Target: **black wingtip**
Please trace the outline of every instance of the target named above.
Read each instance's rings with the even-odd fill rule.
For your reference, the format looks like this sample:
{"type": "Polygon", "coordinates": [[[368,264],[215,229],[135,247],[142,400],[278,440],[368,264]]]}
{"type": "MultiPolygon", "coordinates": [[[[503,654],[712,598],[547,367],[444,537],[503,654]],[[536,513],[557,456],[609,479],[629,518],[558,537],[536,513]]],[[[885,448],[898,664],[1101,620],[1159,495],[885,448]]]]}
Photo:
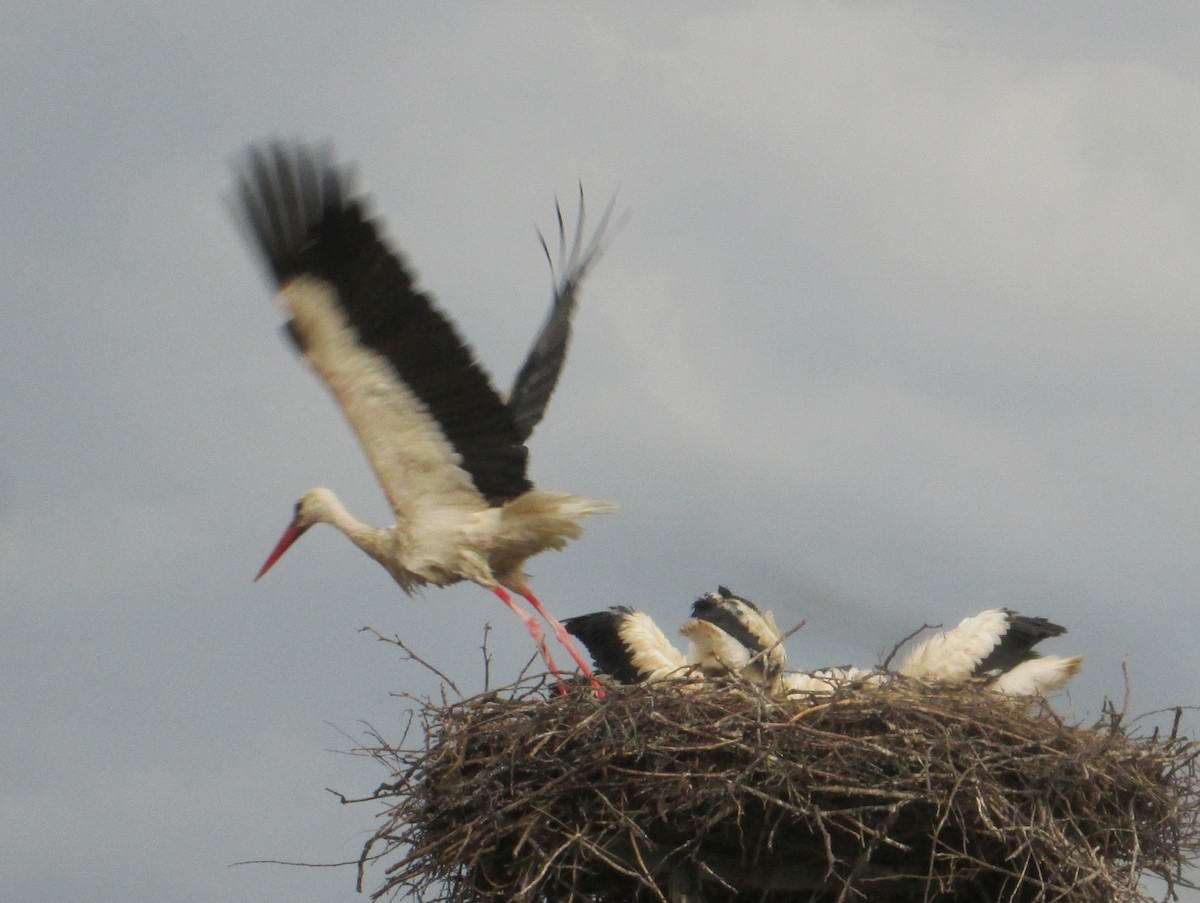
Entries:
{"type": "Polygon", "coordinates": [[[249,146],[235,169],[235,189],[239,222],[280,287],[301,274],[325,281],[358,342],[389,364],[396,379],[418,398],[459,457],[454,463],[468,473],[481,496],[493,505],[527,492],[532,486],[526,475],[528,454],[509,409],[496,394],[476,357],[429,295],[419,289],[401,254],[387,247],[365,196],[351,194],[354,178],[351,168],[335,165],[330,144],[271,139],[249,146]]]}
{"type": "Polygon", "coordinates": [[[508,407],[522,441],[527,441],[542,418],[561,375],[571,338],[571,321],[577,301],[579,286],[592,266],[600,259],[615,197],[591,237],[584,242],[586,215],[585,200],[580,182],[580,202],[573,236],[568,240],[561,203],[555,198],[555,218],[558,234],[558,258],[556,262],[543,232],[537,231],[538,239],[549,266],[554,286],[550,310],[513,383],[508,402],[508,407]]]}
{"type": "Polygon", "coordinates": [[[1009,631],[1025,637],[1031,637],[1034,644],[1044,639],[1061,636],[1067,633],[1067,627],[1052,622],[1043,617],[1026,616],[1013,612],[1009,612],[1010,616],[1009,631]]]}
{"type": "Polygon", "coordinates": [[[334,165],[332,142],[285,141],[276,137],[248,146],[234,163],[235,181],[234,218],[252,245],[256,247],[278,285],[304,268],[303,251],[312,233],[321,222],[353,208],[354,215],[365,219],[365,198],[347,199],[355,180],[352,167],[334,165]]]}
{"type": "Polygon", "coordinates": [[[1007,628],[996,647],[982,660],[975,670],[976,675],[999,675],[1024,662],[1040,656],[1034,648],[1043,640],[1064,635],[1067,631],[1065,627],[1054,623],[1043,617],[1024,616],[1008,609],[1003,609],[1008,616],[1007,628]]]}
{"type": "Polygon", "coordinates": [[[598,670],[619,682],[629,684],[641,682],[644,678],[633,665],[631,653],[621,638],[620,631],[622,625],[629,616],[635,614],[636,610],[626,606],[615,606],[610,609],[569,618],[562,620],[564,628],[585,646],[598,670]]]}

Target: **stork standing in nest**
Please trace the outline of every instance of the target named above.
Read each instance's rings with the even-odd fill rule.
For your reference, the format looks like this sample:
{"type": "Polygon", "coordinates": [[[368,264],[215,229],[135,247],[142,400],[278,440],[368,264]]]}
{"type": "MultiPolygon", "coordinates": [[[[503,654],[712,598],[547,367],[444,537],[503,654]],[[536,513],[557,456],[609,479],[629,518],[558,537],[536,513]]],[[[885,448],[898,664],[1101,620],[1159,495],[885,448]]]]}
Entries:
{"type": "MultiPolygon", "coordinates": [[[[506,403],[495,391],[474,355],[429,295],[418,289],[402,258],[383,243],[363,197],[351,195],[351,178],[332,164],[328,150],[277,143],[250,149],[238,176],[239,211],[250,239],[262,255],[290,318],[286,329],[302,355],[331,391],[357,436],[396,515],[396,524],[379,529],[356,520],[329,489],[312,489],[297,501],[294,518],[259,572],[260,578],[314,523],[331,523],[386,569],[406,593],[470,580],[494,592],[523,622],[551,671],[557,671],[536,618],[520,608],[506,590],[521,594],[544,617],[585,675],[592,673],[563,628],[531,593],[523,567],[527,558],[581,536],[580,518],[613,510],[614,504],[567,493],[535,489],[526,474],[528,454],[525,442],[542,415],[565,355],[570,313],[579,284],[597,258],[608,213],[586,248],[576,234],[555,290],[555,305],[506,403]]],[[[567,247],[559,213],[560,247],[567,247]]]]}

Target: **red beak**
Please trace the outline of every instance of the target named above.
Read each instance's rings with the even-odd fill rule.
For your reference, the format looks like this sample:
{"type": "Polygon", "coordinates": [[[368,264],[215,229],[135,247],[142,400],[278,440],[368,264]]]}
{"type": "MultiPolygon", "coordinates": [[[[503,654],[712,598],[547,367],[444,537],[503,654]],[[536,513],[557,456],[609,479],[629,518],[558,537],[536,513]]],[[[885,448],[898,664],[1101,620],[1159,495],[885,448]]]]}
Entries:
{"type": "Polygon", "coordinates": [[[294,521],[287,528],[268,558],[261,568],[254,580],[259,580],[278,560],[299,537],[307,530],[309,525],[300,526],[294,521]]]}

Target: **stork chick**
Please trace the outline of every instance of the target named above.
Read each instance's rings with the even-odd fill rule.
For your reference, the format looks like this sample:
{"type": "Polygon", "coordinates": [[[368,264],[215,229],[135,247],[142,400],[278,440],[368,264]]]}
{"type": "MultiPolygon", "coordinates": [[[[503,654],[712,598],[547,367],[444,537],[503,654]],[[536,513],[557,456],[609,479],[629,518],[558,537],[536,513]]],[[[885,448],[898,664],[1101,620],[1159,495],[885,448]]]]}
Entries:
{"type": "Polygon", "coordinates": [[[1042,640],[1066,634],[1066,628],[1039,617],[1024,616],[1008,609],[993,609],[964,619],[955,628],[931,636],[914,647],[899,666],[898,673],[908,677],[955,682],[977,679],[985,680],[992,690],[1013,695],[1045,695],[1061,688],[1082,666],[1082,657],[1042,656],[1033,649],[1042,640]]]}
{"type": "Polygon", "coordinates": [[[690,619],[681,626],[680,633],[690,640],[687,660],[709,676],[737,673],[756,683],[766,684],[785,667],[787,657],[772,612],[761,610],[755,603],[735,595],[721,585],[717,592],[704,594],[694,602],[690,619]]]}
{"type": "Polygon", "coordinates": [[[674,647],[647,613],[627,606],[615,606],[607,610],[564,619],[564,627],[586,647],[598,671],[610,676],[619,683],[628,684],[658,681],[669,678],[686,676],[688,668],[684,655],[674,647]]]}

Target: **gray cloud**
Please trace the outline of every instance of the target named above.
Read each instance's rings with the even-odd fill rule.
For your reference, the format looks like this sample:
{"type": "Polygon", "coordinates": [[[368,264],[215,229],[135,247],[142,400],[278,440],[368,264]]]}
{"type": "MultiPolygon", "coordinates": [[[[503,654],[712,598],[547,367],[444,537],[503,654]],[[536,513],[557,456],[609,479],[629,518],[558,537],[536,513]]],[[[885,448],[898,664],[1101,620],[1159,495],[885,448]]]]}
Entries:
{"type": "Polygon", "coordinates": [[[476,586],[407,597],[334,531],[315,530],[259,585],[249,582],[303,489],[328,484],[363,518],[385,523],[388,509],[335,405],[278,336],[281,314],[224,209],[232,155],[264,135],[330,137],[373,196],[388,229],[502,385],[509,382],[549,301],[549,278],[534,235],[582,179],[597,213],[614,189],[631,215],[585,289],[570,366],[531,450],[534,480],[622,503],[568,551],[531,562],[537,592],[561,616],[618,603],[642,605],[670,631],[695,595],[721,582],[807,626],[790,643],[797,664],[867,663],[911,628],[1004,604],[1069,625],[1054,650],[1088,659],[1063,708],[1086,718],[1130,676],[1135,709],[1191,702],[1200,672],[1191,650],[1197,584],[1197,393],[1200,73],[1193,49],[1196,13],[1068,6],[1018,16],[943,3],[921,7],[662,6],[481,6],[452,16],[426,5],[332,8],[264,3],[181,11],[121,3],[92,11],[45,5],[15,13],[0,37],[2,242],[0,568],[5,624],[0,861],[15,899],[260,900],[353,896],[352,872],[227,865],[240,859],[353,859],[372,820],[367,807],[340,807],[324,787],[364,793],[385,777],[369,762],[339,755],[365,720],[398,737],[406,704],[389,693],[431,691],[427,674],[355,629],[366,624],[395,633],[476,688],[484,620],[492,621],[493,673],[511,677],[533,652],[521,626],[476,586]]]}

